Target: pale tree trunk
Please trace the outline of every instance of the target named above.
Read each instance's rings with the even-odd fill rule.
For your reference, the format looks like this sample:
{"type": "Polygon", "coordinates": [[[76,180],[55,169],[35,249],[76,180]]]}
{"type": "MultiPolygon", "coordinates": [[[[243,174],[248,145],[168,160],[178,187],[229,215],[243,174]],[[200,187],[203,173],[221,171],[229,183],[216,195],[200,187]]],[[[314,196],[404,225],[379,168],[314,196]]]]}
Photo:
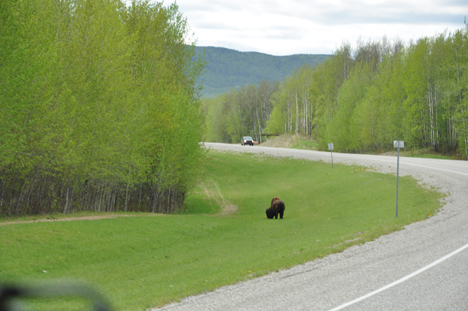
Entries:
{"type": "Polygon", "coordinates": [[[299,112],[298,101],[298,96],[297,87],[296,90],[295,94],[296,110],[296,123],[295,134],[298,134],[299,116],[299,112]]]}
{"type": "Polygon", "coordinates": [[[259,143],[262,143],[261,133],[262,131],[260,119],[259,115],[258,110],[256,110],[258,125],[259,141],[259,143]]]}

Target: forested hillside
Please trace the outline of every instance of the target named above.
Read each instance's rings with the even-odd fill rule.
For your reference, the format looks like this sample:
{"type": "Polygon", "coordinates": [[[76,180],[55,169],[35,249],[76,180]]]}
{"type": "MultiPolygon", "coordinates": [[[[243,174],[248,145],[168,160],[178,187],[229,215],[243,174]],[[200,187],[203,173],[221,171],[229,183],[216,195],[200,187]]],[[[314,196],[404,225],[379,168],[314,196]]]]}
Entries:
{"type": "Polygon", "coordinates": [[[165,8],[161,3],[151,4],[147,1],[135,1],[128,8],[125,1],[113,0],[18,1],[14,0],[1,0],[0,8],[0,215],[30,214],[87,210],[96,211],[131,211],[174,212],[182,206],[186,193],[198,176],[202,154],[199,144],[201,137],[202,119],[195,93],[196,81],[202,68],[197,60],[193,62],[194,46],[186,46],[186,21],[175,4],[165,8]]]}
{"type": "Polygon", "coordinates": [[[429,38],[423,38],[406,46],[397,40],[392,42],[385,39],[360,43],[353,50],[349,44],[343,44],[332,56],[317,66],[302,66],[278,85],[249,86],[228,92],[204,103],[204,110],[207,117],[206,140],[232,142],[238,142],[241,136],[249,134],[261,140],[261,133],[298,133],[313,136],[319,143],[322,150],[327,150],[327,143],[333,142],[336,151],[361,153],[391,150],[393,140],[404,140],[407,149],[425,148],[444,153],[456,153],[468,159],[468,25],[453,33],[445,33],[429,38]]]}
{"type": "Polygon", "coordinates": [[[203,89],[200,93],[206,98],[212,98],[228,91],[232,88],[237,89],[252,84],[258,85],[262,80],[271,81],[282,81],[297,68],[305,64],[312,66],[323,62],[330,55],[316,55],[306,54],[286,56],[276,56],[253,52],[241,52],[229,49],[217,47],[196,47],[196,55],[204,54],[206,63],[205,67],[200,78],[203,79],[203,89]]]}

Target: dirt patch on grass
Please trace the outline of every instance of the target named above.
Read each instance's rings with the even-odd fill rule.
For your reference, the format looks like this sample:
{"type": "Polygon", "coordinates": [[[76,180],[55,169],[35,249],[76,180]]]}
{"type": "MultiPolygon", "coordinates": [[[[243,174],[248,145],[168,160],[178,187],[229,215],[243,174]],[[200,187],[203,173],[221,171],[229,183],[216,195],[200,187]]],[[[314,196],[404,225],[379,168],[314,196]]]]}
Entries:
{"type": "Polygon", "coordinates": [[[216,215],[221,216],[228,215],[236,213],[238,211],[238,207],[235,205],[230,204],[222,207],[221,212],[218,214],[216,215]]]}
{"type": "Polygon", "coordinates": [[[270,147],[275,147],[290,148],[298,143],[300,136],[298,135],[280,135],[280,136],[272,138],[271,138],[267,141],[262,143],[261,146],[270,147]]]}
{"type": "MultiPolygon", "coordinates": [[[[112,219],[122,217],[130,217],[139,216],[137,215],[131,215],[127,214],[119,215],[112,214],[112,215],[89,216],[63,217],[65,218],[48,218],[38,219],[19,221],[12,221],[0,222],[0,226],[3,226],[17,224],[35,223],[42,222],[47,222],[70,221],[76,221],[89,220],[112,219]]],[[[163,214],[159,214],[153,213],[155,214],[145,214],[145,216],[164,216],[163,214]]]]}
{"type": "Polygon", "coordinates": [[[265,142],[261,144],[261,146],[270,147],[295,148],[298,149],[317,150],[317,143],[308,136],[303,135],[299,134],[289,134],[285,135],[281,135],[276,137],[271,137],[265,142]]]}
{"type": "Polygon", "coordinates": [[[238,211],[238,207],[225,200],[217,184],[212,180],[206,184],[202,182],[202,186],[205,194],[207,198],[210,202],[210,204],[214,211],[219,205],[220,209],[219,213],[214,214],[214,216],[224,216],[236,213],[238,211]]]}

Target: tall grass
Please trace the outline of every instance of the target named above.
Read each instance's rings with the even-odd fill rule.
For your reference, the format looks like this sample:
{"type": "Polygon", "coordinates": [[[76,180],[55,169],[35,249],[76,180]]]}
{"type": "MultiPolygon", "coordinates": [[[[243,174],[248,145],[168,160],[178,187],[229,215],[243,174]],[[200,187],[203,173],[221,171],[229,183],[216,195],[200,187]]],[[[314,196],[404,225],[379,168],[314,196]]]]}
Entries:
{"type": "MultiPolygon", "coordinates": [[[[376,173],[358,166],[330,165],[318,162],[269,157],[260,155],[230,154],[210,151],[205,175],[186,202],[187,208],[184,214],[148,218],[146,214],[101,220],[0,225],[0,280],[29,282],[60,278],[81,279],[95,285],[107,296],[117,310],[138,310],[162,305],[180,298],[262,275],[324,256],[402,228],[406,224],[427,218],[439,208],[441,195],[434,191],[418,187],[416,181],[409,177],[400,177],[399,218],[395,218],[395,176],[376,173]],[[268,220],[264,213],[273,196],[279,196],[286,204],[284,220],[268,220]]],[[[70,302],[62,301],[34,304],[45,309],[71,309],[70,302]]]]}

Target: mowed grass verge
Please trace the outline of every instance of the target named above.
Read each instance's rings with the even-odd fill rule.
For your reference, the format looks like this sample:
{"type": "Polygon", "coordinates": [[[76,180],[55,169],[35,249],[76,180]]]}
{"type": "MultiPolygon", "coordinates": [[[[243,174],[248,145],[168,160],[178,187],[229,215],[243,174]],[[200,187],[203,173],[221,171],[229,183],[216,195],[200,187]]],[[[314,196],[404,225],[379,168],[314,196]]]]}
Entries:
{"type": "MultiPolygon", "coordinates": [[[[29,282],[65,278],[84,280],[98,288],[109,299],[116,310],[139,310],[163,305],[181,298],[252,278],[319,258],[402,228],[406,224],[427,218],[439,209],[441,194],[435,191],[418,187],[416,181],[409,177],[400,177],[399,218],[395,218],[395,205],[396,177],[356,166],[332,165],[324,163],[247,154],[233,154],[210,151],[205,176],[187,200],[187,211],[183,214],[155,217],[139,214],[111,219],[15,224],[0,226],[0,282],[18,281],[29,282]],[[273,196],[279,196],[286,204],[284,220],[268,220],[264,214],[273,196]]],[[[73,303],[66,300],[55,302],[47,300],[38,306],[47,310],[73,309],[73,303]]]]}

